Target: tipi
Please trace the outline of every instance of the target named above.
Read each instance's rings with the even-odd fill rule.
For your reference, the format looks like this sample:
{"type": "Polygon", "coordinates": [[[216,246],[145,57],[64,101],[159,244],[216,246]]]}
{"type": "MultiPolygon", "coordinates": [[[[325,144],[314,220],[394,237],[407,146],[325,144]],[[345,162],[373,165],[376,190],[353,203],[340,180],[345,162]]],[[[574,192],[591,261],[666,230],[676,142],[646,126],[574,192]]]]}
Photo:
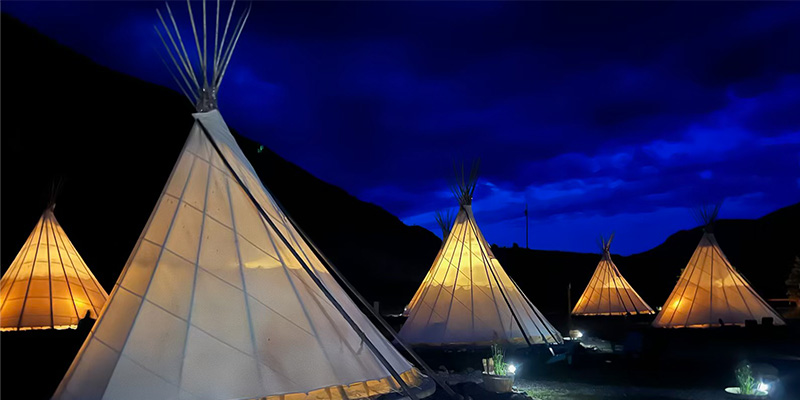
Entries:
{"type": "Polygon", "coordinates": [[[412,345],[443,346],[462,345],[485,345],[493,343],[520,344],[554,344],[563,342],[563,338],[527,298],[506,273],[491,251],[489,246],[477,226],[472,212],[471,203],[477,180],[477,163],[468,178],[462,169],[453,191],[461,205],[458,214],[431,269],[408,308],[408,318],[399,333],[400,338],[412,345]]]}
{"type": "Polygon", "coordinates": [[[705,224],[704,233],[699,244],[669,297],[653,322],[653,326],[665,328],[705,328],[726,325],[744,325],[746,320],[760,320],[764,317],[771,317],[776,325],[786,324],[777,313],[753,289],[743,276],[739,274],[729,262],[720,248],[712,232],[712,225],[719,211],[719,205],[712,207],[703,207],[698,211],[699,217],[705,224]]]}
{"type": "MultiPolygon", "coordinates": [[[[455,220],[455,214],[450,211],[452,210],[447,210],[446,212],[438,211],[435,212],[435,219],[442,232],[442,236],[443,240],[442,245],[440,248],[440,253],[443,248],[455,220]]],[[[403,316],[407,317],[410,311],[415,305],[423,291],[426,285],[421,285],[417,290],[411,301],[409,303],[404,309],[403,316]]],[[[435,268],[436,264],[434,264],[428,272],[423,282],[428,281],[435,268]]]]}
{"type": "Polygon", "coordinates": [[[38,329],[59,329],[76,328],[79,321],[87,315],[96,319],[109,296],[96,279],[67,236],[55,217],[54,212],[55,203],[51,203],[41,216],[33,231],[0,281],[0,315],[2,331],[12,331],[38,329]]]}
{"type": "MultiPolygon", "coordinates": [[[[206,78],[205,22],[201,39],[194,40],[201,58],[199,75],[195,75],[183,49],[174,19],[167,3],[172,29],[161,19],[174,49],[175,63],[192,86],[198,110],[193,128],[155,208],[113,290],[106,307],[56,391],[54,399],[109,400],[142,399],[332,399],[365,398],[418,385],[422,375],[401,356],[349,298],[266,189],[243,154],[216,107],[215,94],[250,9],[243,14],[228,41],[227,23],[220,42],[214,41],[213,67],[206,78]]],[[[227,14],[230,22],[235,2],[227,14]]],[[[201,13],[206,20],[205,2],[201,13]]]]}
{"type": "Polygon", "coordinates": [[[654,312],[635,291],[619,271],[611,259],[610,250],[610,245],[614,235],[607,240],[600,238],[603,255],[588,284],[572,311],[572,315],[584,316],[654,314],[654,312]]]}

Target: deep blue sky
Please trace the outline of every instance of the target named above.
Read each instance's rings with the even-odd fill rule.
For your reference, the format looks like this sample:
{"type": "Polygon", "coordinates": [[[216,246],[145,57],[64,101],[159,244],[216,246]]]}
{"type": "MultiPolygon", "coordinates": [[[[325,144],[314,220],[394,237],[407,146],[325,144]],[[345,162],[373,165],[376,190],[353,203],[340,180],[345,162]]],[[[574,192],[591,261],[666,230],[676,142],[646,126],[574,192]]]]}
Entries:
{"type": "MultiPolygon", "coordinates": [[[[482,177],[473,203],[476,217],[490,243],[524,245],[523,203],[530,204],[531,248],[597,252],[595,237],[616,231],[615,252],[627,254],[650,249],[675,231],[696,226],[686,207],[725,198],[722,218],[754,218],[800,200],[800,3],[648,3],[349,2],[343,3],[257,2],[221,89],[219,105],[229,124],[319,177],[392,212],[407,223],[425,226],[437,233],[432,211],[456,206],[446,186],[453,160],[482,159],[482,177]]],[[[175,88],[152,48],[161,45],[152,29],[160,2],[82,2],[3,2],[3,10],[105,66],[175,88]]],[[[180,18],[186,18],[185,2],[174,4],[180,18]]]]}

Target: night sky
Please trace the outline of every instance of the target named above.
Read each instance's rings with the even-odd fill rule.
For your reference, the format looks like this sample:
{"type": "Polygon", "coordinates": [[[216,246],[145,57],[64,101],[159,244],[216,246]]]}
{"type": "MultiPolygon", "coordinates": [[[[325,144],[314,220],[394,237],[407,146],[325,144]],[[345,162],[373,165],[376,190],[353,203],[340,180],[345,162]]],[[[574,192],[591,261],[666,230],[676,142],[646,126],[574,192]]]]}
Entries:
{"type": "MultiPolygon", "coordinates": [[[[489,243],[524,245],[524,202],[530,209],[531,248],[597,252],[596,236],[617,232],[613,252],[627,254],[648,250],[678,230],[697,225],[687,207],[725,199],[721,218],[755,218],[800,200],[800,3],[610,3],[348,2],[344,3],[256,2],[220,92],[220,109],[230,125],[319,177],[393,213],[407,223],[425,226],[438,234],[432,212],[456,206],[447,185],[453,162],[481,158],[482,172],[474,203],[475,215],[489,243]]],[[[153,31],[159,2],[80,2],[3,2],[3,10],[101,64],[145,80],[177,88],[153,49],[162,45],[153,31]]],[[[185,2],[173,6],[185,23],[185,2]]],[[[80,90],[80,82],[68,82],[65,91],[80,90]]],[[[55,108],[68,93],[49,100],[55,108]]]]}

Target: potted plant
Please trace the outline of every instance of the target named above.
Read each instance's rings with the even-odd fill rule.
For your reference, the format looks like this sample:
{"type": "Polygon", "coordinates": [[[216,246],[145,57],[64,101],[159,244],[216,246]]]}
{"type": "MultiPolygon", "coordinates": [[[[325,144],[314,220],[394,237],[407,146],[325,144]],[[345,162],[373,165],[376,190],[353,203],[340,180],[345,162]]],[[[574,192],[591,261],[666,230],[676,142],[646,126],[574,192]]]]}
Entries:
{"type": "Polygon", "coordinates": [[[747,399],[764,399],[768,397],[768,386],[762,382],[758,382],[753,375],[751,367],[749,363],[744,363],[743,365],[736,369],[736,377],[738,386],[734,387],[729,387],[725,389],[726,395],[728,397],[742,400],[747,399]]]}
{"type": "Polygon", "coordinates": [[[512,391],[516,369],[513,365],[506,363],[502,346],[496,344],[491,345],[492,357],[487,359],[482,360],[484,369],[483,374],[483,385],[487,390],[498,393],[507,393],[512,391]]]}

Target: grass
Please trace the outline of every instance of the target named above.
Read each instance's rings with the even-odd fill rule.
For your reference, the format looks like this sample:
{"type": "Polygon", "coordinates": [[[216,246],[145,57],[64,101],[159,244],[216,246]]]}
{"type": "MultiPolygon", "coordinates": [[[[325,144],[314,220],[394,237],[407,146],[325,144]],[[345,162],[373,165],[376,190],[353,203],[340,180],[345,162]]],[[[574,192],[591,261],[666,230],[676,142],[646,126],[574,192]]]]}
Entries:
{"type": "Polygon", "coordinates": [[[570,394],[563,390],[541,387],[536,388],[532,388],[524,389],[524,391],[527,395],[536,400],[558,400],[570,398],[571,399],[575,397],[568,395],[570,394]]]}

